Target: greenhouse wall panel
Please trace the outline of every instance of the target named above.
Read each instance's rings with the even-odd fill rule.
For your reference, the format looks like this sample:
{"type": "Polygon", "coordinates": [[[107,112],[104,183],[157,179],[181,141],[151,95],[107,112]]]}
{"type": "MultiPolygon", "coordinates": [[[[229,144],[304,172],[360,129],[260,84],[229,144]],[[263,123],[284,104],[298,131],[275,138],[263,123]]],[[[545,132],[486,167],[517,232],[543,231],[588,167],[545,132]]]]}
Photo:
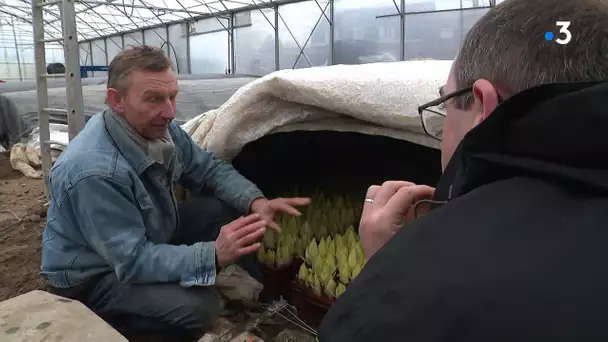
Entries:
{"type": "Polygon", "coordinates": [[[330,34],[329,13],[329,1],[305,1],[296,3],[285,5],[279,7],[279,63],[281,69],[291,69],[304,68],[318,66],[330,65],[330,49],[329,38],[330,34]]]}
{"type": "MultiPolygon", "coordinates": [[[[92,65],[97,66],[106,66],[110,63],[108,63],[106,51],[107,51],[106,44],[106,39],[97,39],[92,41],[91,40],[92,56],[92,65]]],[[[103,77],[107,76],[107,72],[103,71],[91,71],[91,77],[103,77]]]]}
{"type": "Polygon", "coordinates": [[[186,74],[190,73],[189,65],[188,46],[188,33],[187,24],[183,23],[178,24],[169,25],[169,47],[170,51],[169,55],[173,64],[174,71],[180,74],[186,74]]]}
{"type": "Polygon", "coordinates": [[[141,31],[137,31],[139,32],[126,33],[124,36],[124,48],[128,48],[132,46],[138,46],[143,44],[144,42],[143,35],[141,31]]]}
{"type": "Polygon", "coordinates": [[[106,40],[107,54],[108,62],[110,63],[119,52],[123,50],[122,41],[122,36],[111,36],[113,37],[108,37],[106,40]]]}
{"type": "Polygon", "coordinates": [[[144,36],[145,44],[151,46],[163,49],[168,54],[167,36],[166,27],[159,27],[161,28],[148,29],[144,31],[144,36]]]}
{"type": "Polygon", "coordinates": [[[190,52],[191,74],[227,74],[229,69],[228,45],[229,43],[227,31],[217,31],[210,33],[205,33],[190,37],[190,52]]]}
{"type": "Polygon", "coordinates": [[[90,40],[89,42],[85,42],[79,43],[79,48],[80,46],[79,53],[80,65],[89,66],[93,65],[92,56],[92,51],[91,53],[92,48],[90,40]]]}
{"type": "Polygon", "coordinates": [[[262,76],[275,71],[275,31],[274,27],[275,13],[274,9],[264,9],[239,13],[235,19],[236,23],[235,34],[235,73],[262,76]]]}
{"type": "Polygon", "coordinates": [[[382,62],[397,61],[401,59],[400,28],[400,17],[392,0],[378,0],[371,2],[363,9],[358,6],[353,6],[352,1],[346,0],[335,0],[334,5],[335,10],[334,17],[334,64],[360,64],[374,62],[382,62]]]}

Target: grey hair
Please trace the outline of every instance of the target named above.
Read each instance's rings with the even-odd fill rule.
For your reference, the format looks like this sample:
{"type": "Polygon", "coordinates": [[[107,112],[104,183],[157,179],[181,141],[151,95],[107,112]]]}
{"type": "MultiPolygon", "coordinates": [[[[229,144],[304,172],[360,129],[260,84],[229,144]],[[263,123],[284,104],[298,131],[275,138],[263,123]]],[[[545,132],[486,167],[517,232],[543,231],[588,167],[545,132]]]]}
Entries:
{"type": "MultiPolygon", "coordinates": [[[[469,31],[454,62],[453,73],[457,89],[461,89],[471,86],[477,79],[485,79],[493,83],[503,97],[507,97],[529,88],[547,83],[593,81],[608,80],[608,7],[607,0],[508,0],[490,10],[469,31]],[[558,37],[559,31],[556,21],[570,21],[571,41],[565,45],[545,40],[545,32],[551,31],[558,37]]],[[[454,103],[457,108],[466,109],[473,103],[473,94],[466,94],[454,99],[454,103]]]]}
{"type": "Polygon", "coordinates": [[[134,71],[161,72],[165,71],[171,68],[171,61],[160,48],[144,45],[128,47],[116,55],[110,63],[108,73],[107,88],[114,88],[122,92],[126,92],[128,85],[128,77],[134,71]]]}

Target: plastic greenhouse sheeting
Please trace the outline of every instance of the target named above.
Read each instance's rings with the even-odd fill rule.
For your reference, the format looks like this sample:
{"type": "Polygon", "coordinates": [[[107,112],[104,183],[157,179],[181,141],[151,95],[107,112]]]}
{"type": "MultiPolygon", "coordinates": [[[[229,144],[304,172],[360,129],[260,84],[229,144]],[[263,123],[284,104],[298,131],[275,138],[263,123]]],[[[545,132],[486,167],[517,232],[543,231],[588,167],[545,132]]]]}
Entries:
{"type": "MultiPolygon", "coordinates": [[[[179,75],[180,94],[177,99],[177,105],[176,122],[184,123],[202,113],[219,107],[226,101],[242,86],[256,79],[255,77],[221,77],[202,79],[197,79],[198,75],[179,75]]],[[[36,95],[36,89],[23,91],[7,92],[0,95],[0,145],[7,149],[20,138],[28,134],[38,126],[38,119],[36,95]]],[[[90,79],[93,85],[86,85],[82,87],[86,120],[106,108],[105,102],[106,82],[104,78],[90,79]]],[[[67,98],[65,87],[48,88],[49,100],[49,108],[65,109],[67,98]]],[[[63,114],[50,114],[51,123],[58,124],[67,124],[67,117],[63,114]]]]}
{"type": "MultiPolygon", "coordinates": [[[[24,81],[8,81],[4,83],[0,83],[0,94],[5,93],[24,91],[32,90],[36,90],[37,85],[35,80],[26,80],[24,81]]],[[[108,78],[102,77],[104,78],[86,78],[82,79],[82,86],[91,85],[102,84],[106,84],[108,78]]],[[[58,88],[65,87],[66,83],[64,79],[47,79],[47,88],[58,88]]]]}
{"type": "Polygon", "coordinates": [[[30,126],[26,123],[31,122],[32,118],[25,117],[21,112],[21,111],[13,101],[0,94],[0,148],[1,146],[0,152],[4,150],[9,150],[12,145],[20,141],[24,137],[30,133],[33,127],[30,126]]]}
{"type": "MultiPolygon", "coordinates": [[[[273,133],[298,130],[323,130],[356,132],[366,134],[387,136],[438,149],[439,143],[424,133],[417,107],[439,97],[438,89],[447,79],[452,62],[427,60],[357,65],[345,65],[278,71],[257,80],[241,88],[221,107],[203,114],[183,126],[200,146],[219,155],[226,160],[233,160],[246,144],[273,133]]],[[[431,122],[429,127],[439,127],[443,122],[431,122]]]]}
{"type": "MultiPolygon", "coordinates": [[[[3,93],[15,92],[31,90],[36,90],[37,85],[35,80],[25,80],[23,81],[8,81],[4,83],[0,83],[0,94],[3,93]]],[[[216,79],[221,79],[239,77],[251,78],[247,75],[237,76],[230,76],[214,74],[215,75],[207,74],[183,74],[179,75],[176,75],[178,80],[216,79]]],[[[106,85],[107,81],[107,77],[91,77],[87,78],[82,78],[81,81],[82,86],[95,85],[106,85]]],[[[47,79],[47,88],[62,88],[66,86],[66,82],[65,79],[47,79]]]]}

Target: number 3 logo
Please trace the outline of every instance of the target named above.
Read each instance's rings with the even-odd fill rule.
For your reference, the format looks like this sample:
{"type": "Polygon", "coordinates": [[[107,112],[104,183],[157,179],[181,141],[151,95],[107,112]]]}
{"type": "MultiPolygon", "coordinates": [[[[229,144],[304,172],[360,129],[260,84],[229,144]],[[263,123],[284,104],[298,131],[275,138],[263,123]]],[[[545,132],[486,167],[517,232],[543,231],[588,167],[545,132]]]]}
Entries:
{"type": "Polygon", "coordinates": [[[556,41],[559,44],[563,45],[567,44],[571,41],[572,37],[571,33],[568,29],[571,23],[570,21],[558,21],[557,20],[556,25],[560,27],[559,33],[565,35],[565,38],[557,38],[556,41]]]}

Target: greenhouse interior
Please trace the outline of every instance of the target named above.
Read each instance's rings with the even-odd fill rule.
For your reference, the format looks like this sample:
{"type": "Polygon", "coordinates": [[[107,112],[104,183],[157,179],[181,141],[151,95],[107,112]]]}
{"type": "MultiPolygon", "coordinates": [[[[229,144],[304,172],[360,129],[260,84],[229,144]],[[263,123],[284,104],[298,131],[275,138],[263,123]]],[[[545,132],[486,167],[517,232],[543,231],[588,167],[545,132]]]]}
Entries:
{"type": "MultiPolygon", "coordinates": [[[[462,39],[474,22],[494,4],[492,0],[312,0],[305,1],[265,0],[238,1],[216,0],[174,0],[152,1],[84,1],[75,3],[76,23],[78,33],[80,66],[107,66],[114,56],[126,46],[144,44],[162,48],[173,61],[175,70],[179,74],[233,74],[263,76],[275,70],[339,64],[355,64],[371,62],[408,60],[414,58],[453,59],[462,39]]],[[[29,1],[3,0],[0,15],[0,41],[3,54],[0,61],[0,81],[35,79],[32,7],[29,1]]],[[[45,39],[62,38],[60,11],[57,5],[44,8],[44,21],[45,39]]],[[[46,63],[65,63],[63,47],[57,43],[48,43],[46,47],[46,63]]],[[[104,71],[93,71],[88,76],[99,77],[106,75],[104,71]]]]}
{"type": "MultiPolygon", "coordinates": [[[[363,267],[364,261],[357,232],[362,199],[368,186],[390,179],[405,179],[421,184],[435,185],[441,173],[438,142],[425,135],[417,110],[419,105],[435,99],[465,36],[478,19],[502,0],[86,0],[49,0],[32,4],[30,0],[0,0],[0,150],[10,154],[11,166],[27,178],[40,180],[46,199],[50,198],[49,173],[56,159],[92,117],[106,108],[107,69],[116,54],[132,46],[147,45],[161,49],[168,57],[179,84],[175,121],[203,148],[232,163],[240,173],[257,185],[268,196],[305,196],[314,199],[299,218],[280,217],[283,233],[266,233],[256,254],[264,269],[264,286],[247,289],[256,292],[254,301],[272,298],[244,320],[257,322],[255,331],[239,330],[235,337],[243,332],[275,337],[277,327],[314,336],[316,327],[327,310],[363,267]],[[258,328],[267,320],[273,321],[270,329],[258,328]]],[[[186,188],[178,196],[181,201],[190,197],[186,188]]]]}

